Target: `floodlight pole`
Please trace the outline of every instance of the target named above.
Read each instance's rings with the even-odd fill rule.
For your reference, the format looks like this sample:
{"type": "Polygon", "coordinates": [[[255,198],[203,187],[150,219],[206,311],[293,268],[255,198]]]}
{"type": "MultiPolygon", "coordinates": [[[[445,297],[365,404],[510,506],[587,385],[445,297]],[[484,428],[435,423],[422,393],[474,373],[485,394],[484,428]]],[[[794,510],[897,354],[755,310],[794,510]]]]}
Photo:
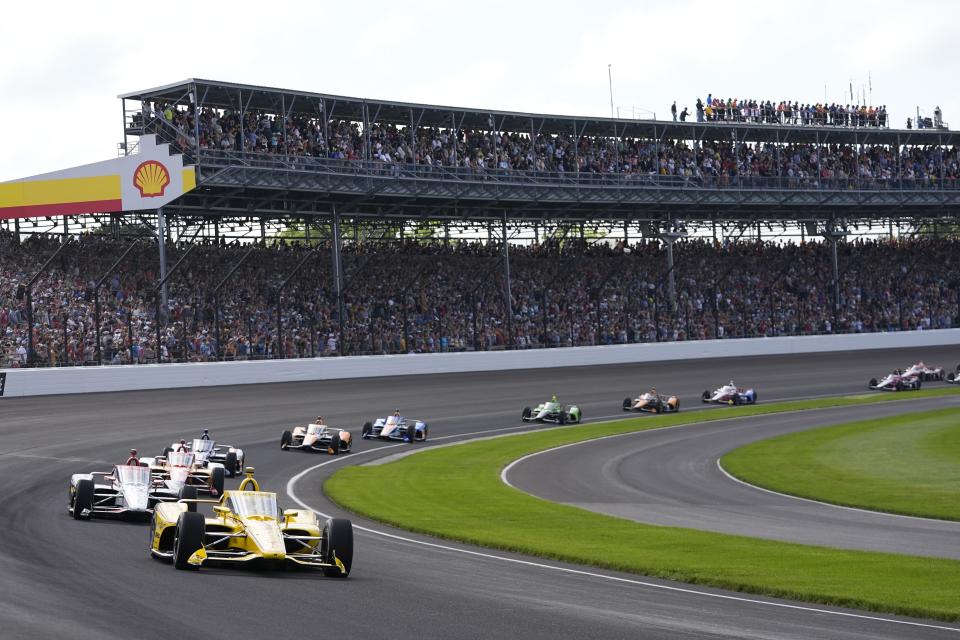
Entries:
{"type": "Polygon", "coordinates": [[[94,288],[95,316],[96,338],[96,357],[98,366],[102,366],[101,309],[99,294],[99,290],[105,281],[117,268],[127,256],[140,242],[140,238],[136,238],[113,264],[96,282],[94,288]]]}
{"type": "Polygon", "coordinates": [[[671,313],[673,313],[676,307],[676,287],[674,267],[674,259],[673,246],[676,241],[686,236],[686,233],[669,230],[667,232],[661,233],[660,237],[666,246],[668,275],[668,300],[671,313]]]}
{"type": "Polygon", "coordinates": [[[840,303],[839,282],[838,253],[837,247],[839,242],[846,237],[846,232],[836,230],[833,221],[827,223],[826,228],[823,234],[823,238],[829,242],[831,246],[832,274],[833,288],[832,300],[833,322],[833,332],[838,331],[838,315],[840,303]]]}
{"type": "MultiPolygon", "coordinates": [[[[183,262],[196,247],[196,244],[191,244],[187,250],[167,273],[161,277],[154,290],[155,296],[156,350],[157,349],[156,357],[157,363],[162,363],[161,330],[161,316],[160,312],[161,300],[161,291],[166,291],[165,286],[167,281],[178,269],[183,262]]],[[[164,294],[163,299],[164,308],[167,308],[166,296],[164,294]]],[[[161,235],[160,245],[163,246],[163,240],[161,235]]]]}

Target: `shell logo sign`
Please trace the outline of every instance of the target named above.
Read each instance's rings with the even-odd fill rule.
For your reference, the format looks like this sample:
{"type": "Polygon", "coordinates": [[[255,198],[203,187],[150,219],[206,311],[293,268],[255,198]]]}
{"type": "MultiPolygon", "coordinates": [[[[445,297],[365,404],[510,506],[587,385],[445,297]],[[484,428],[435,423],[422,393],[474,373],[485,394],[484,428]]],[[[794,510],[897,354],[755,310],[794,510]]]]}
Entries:
{"type": "Polygon", "coordinates": [[[196,175],[194,166],[183,166],[183,155],[170,153],[169,145],[156,143],[155,136],[147,135],[140,138],[139,153],[119,158],[17,180],[0,184],[0,219],[103,213],[156,209],[173,201],[196,187],[196,175]]]}
{"type": "Polygon", "coordinates": [[[170,184],[170,174],[166,167],[160,162],[153,160],[149,160],[140,164],[133,173],[133,184],[139,191],[141,197],[150,197],[163,196],[165,188],[170,184]]]}

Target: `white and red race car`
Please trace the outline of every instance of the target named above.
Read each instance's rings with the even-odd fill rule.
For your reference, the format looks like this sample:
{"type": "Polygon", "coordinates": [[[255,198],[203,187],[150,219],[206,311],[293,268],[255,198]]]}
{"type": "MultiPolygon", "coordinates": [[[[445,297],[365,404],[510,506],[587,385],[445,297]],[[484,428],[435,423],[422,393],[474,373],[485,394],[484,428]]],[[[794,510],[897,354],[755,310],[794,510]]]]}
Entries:
{"type": "Polygon", "coordinates": [[[879,380],[872,378],[868,384],[868,388],[872,390],[891,391],[918,390],[921,388],[921,380],[919,376],[906,376],[899,369],[879,380]]]}
{"type": "Polygon", "coordinates": [[[923,381],[941,381],[945,379],[946,373],[944,367],[940,366],[936,367],[929,367],[921,361],[903,371],[903,376],[908,377],[918,377],[923,381]]]}
{"type": "Polygon", "coordinates": [[[732,380],[728,384],[724,385],[712,392],[705,390],[701,397],[703,403],[725,404],[729,405],[750,404],[755,404],[757,400],[757,394],[753,388],[746,389],[737,387],[732,380]]]}

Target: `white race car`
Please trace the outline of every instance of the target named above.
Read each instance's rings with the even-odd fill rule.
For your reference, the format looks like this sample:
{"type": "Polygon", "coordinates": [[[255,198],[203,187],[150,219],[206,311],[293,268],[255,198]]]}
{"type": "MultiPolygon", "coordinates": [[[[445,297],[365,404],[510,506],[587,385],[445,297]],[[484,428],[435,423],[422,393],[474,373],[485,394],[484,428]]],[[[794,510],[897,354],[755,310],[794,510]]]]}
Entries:
{"type": "Polygon", "coordinates": [[[196,497],[189,495],[181,496],[179,492],[160,484],[154,483],[149,467],[138,465],[116,465],[111,472],[99,472],[72,474],[69,489],[69,511],[75,519],[88,519],[94,516],[135,517],[149,517],[158,502],[174,501],[182,497],[196,497]]]}
{"type": "Polygon", "coordinates": [[[757,394],[753,388],[747,389],[737,387],[732,380],[728,384],[724,385],[712,392],[706,390],[702,393],[701,400],[706,403],[733,405],[746,404],[755,404],[757,401],[757,394]]]}
{"type": "Polygon", "coordinates": [[[946,375],[945,369],[942,366],[938,367],[929,367],[921,361],[904,370],[902,375],[906,377],[918,377],[923,381],[941,381],[945,379],[946,375]]]}
{"type": "Polygon", "coordinates": [[[891,391],[918,390],[921,388],[921,380],[919,376],[905,376],[898,370],[880,379],[872,378],[868,384],[868,388],[872,390],[891,391]]]}
{"type": "MultiPolygon", "coordinates": [[[[222,466],[227,477],[233,477],[242,472],[246,460],[242,449],[228,445],[218,444],[211,439],[202,437],[193,440],[185,446],[185,450],[195,455],[195,463],[202,467],[222,466]]],[[[178,451],[181,447],[180,443],[174,443],[169,447],[165,449],[163,454],[164,458],[172,451],[178,451]]],[[[204,436],[208,431],[204,430],[204,436]]]]}
{"type": "Polygon", "coordinates": [[[197,463],[195,453],[188,451],[177,452],[168,451],[165,457],[144,457],[140,459],[141,465],[147,465],[150,469],[154,483],[165,487],[184,498],[196,498],[196,492],[201,491],[217,497],[223,493],[225,470],[219,463],[197,463]]]}

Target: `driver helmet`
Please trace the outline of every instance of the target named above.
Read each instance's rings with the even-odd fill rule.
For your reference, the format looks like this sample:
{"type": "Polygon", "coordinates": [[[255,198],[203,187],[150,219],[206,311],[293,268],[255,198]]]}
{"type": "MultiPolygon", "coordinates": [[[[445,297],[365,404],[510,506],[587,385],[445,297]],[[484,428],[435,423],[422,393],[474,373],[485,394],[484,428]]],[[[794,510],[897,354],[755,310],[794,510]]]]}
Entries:
{"type": "Polygon", "coordinates": [[[130,455],[134,457],[138,456],[137,455],[137,450],[135,449],[131,449],[130,451],[130,455]]]}
{"type": "Polygon", "coordinates": [[[203,429],[203,435],[208,435],[208,429],[203,429]]]}
{"type": "Polygon", "coordinates": [[[398,409],[396,409],[393,415],[399,417],[400,415],[400,410],[398,409]]]}
{"type": "Polygon", "coordinates": [[[653,395],[657,395],[657,391],[655,387],[651,387],[650,392],[653,395]]]}
{"type": "Polygon", "coordinates": [[[734,387],[736,386],[733,380],[731,379],[728,384],[728,386],[734,387]]]}
{"type": "Polygon", "coordinates": [[[315,423],[318,424],[323,424],[323,417],[319,415],[316,418],[315,423]]]}

